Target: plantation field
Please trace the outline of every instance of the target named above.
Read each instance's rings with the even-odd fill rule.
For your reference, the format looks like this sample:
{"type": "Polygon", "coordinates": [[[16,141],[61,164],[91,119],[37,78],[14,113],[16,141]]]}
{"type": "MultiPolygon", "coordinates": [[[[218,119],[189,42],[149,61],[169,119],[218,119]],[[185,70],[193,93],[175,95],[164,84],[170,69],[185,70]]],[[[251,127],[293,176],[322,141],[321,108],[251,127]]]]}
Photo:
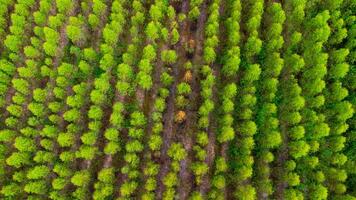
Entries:
{"type": "Polygon", "coordinates": [[[0,0],[0,200],[90,200],[132,200],[136,199],[193,200],[356,200],[356,45],[356,0],[0,0]]]}

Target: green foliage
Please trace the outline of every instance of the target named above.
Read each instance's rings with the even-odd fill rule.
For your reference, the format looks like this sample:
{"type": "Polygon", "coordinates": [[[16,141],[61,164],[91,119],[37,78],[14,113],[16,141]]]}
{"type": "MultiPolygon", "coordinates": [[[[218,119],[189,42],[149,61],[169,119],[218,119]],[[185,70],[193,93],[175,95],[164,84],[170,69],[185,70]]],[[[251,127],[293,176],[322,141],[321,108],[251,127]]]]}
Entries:
{"type": "Polygon", "coordinates": [[[309,151],[310,147],[305,141],[300,140],[298,141],[297,141],[290,143],[290,155],[295,158],[299,158],[306,155],[309,151]]]}
{"type": "Polygon", "coordinates": [[[2,194],[7,197],[13,197],[18,195],[21,191],[21,187],[17,184],[16,183],[12,183],[8,185],[4,185],[1,190],[1,194],[2,194]]]}
{"type": "Polygon", "coordinates": [[[91,106],[88,113],[88,116],[90,119],[99,120],[102,118],[103,112],[101,108],[97,106],[91,106]]]}
{"type": "Polygon", "coordinates": [[[26,80],[22,79],[13,79],[12,82],[14,88],[21,93],[25,95],[27,95],[29,92],[29,84],[26,80]]]}
{"type": "Polygon", "coordinates": [[[143,113],[139,112],[135,111],[137,112],[132,113],[131,116],[130,124],[133,126],[142,126],[146,124],[146,119],[143,113]]]}
{"type": "Polygon", "coordinates": [[[156,23],[152,22],[148,23],[146,28],[145,31],[147,35],[147,37],[151,40],[156,40],[159,36],[159,29],[156,23]]]}
{"type": "Polygon", "coordinates": [[[120,193],[124,196],[128,196],[133,193],[135,189],[136,189],[138,184],[135,182],[127,182],[123,184],[120,188],[120,193]]]}
{"type": "Polygon", "coordinates": [[[4,43],[6,47],[12,51],[17,52],[18,52],[21,44],[21,39],[15,35],[8,35],[5,40],[4,43]]]}
{"type": "Polygon", "coordinates": [[[38,194],[45,195],[48,190],[47,185],[46,187],[46,182],[44,181],[32,181],[34,182],[30,182],[25,185],[24,189],[27,193],[34,194],[38,194]]]}
{"type": "Polygon", "coordinates": [[[47,166],[41,165],[39,166],[37,166],[31,169],[27,174],[27,178],[32,179],[39,179],[44,178],[48,176],[50,172],[50,170],[47,166]]]}
{"type": "Polygon", "coordinates": [[[106,200],[113,199],[188,199],[192,200],[213,199],[239,199],[243,200],[268,199],[282,199],[291,200],[316,199],[355,200],[356,176],[355,88],[356,32],[355,3],[351,0],[295,0],[283,1],[199,0],[111,1],[97,0],[76,2],[69,0],[17,0],[0,0],[0,104],[1,108],[0,117],[0,199],[51,199],[55,200],[84,199],[106,200]]]}
{"type": "Polygon", "coordinates": [[[32,46],[26,46],[24,49],[24,51],[25,55],[29,58],[36,58],[40,56],[40,52],[32,46]]]}
{"type": "Polygon", "coordinates": [[[180,83],[177,87],[177,93],[180,95],[187,95],[191,93],[191,89],[189,84],[185,83],[180,83]]]}
{"type": "Polygon", "coordinates": [[[76,156],[77,158],[81,158],[86,160],[90,160],[95,159],[93,158],[97,155],[98,151],[98,148],[96,147],[84,145],[83,144],[77,152],[76,151],[76,156]]]}
{"type": "Polygon", "coordinates": [[[22,152],[32,152],[36,150],[36,146],[34,141],[30,138],[26,137],[20,137],[22,136],[15,138],[15,142],[14,144],[15,148],[22,152]]]}
{"type": "Polygon", "coordinates": [[[177,58],[177,55],[175,51],[173,50],[163,50],[161,53],[161,57],[162,61],[168,63],[168,64],[172,64],[176,62],[177,58]]]}
{"type": "Polygon", "coordinates": [[[73,109],[66,111],[63,115],[63,117],[66,121],[71,122],[73,122],[79,120],[79,119],[81,115],[79,110],[75,109],[73,109]]]}
{"type": "Polygon", "coordinates": [[[60,146],[64,147],[68,147],[74,144],[74,135],[71,133],[59,133],[57,140],[57,142],[58,142],[60,146]]]}
{"type": "Polygon", "coordinates": [[[142,58],[144,59],[148,59],[150,61],[154,61],[156,58],[156,54],[154,46],[153,47],[150,43],[148,46],[147,44],[143,50],[143,54],[142,58]]]}
{"type": "Polygon", "coordinates": [[[153,83],[151,76],[141,71],[137,75],[137,79],[138,83],[143,89],[148,90],[152,87],[153,83]]]}
{"type": "Polygon", "coordinates": [[[12,154],[11,155],[11,156],[6,159],[6,163],[11,166],[18,168],[26,164],[29,164],[30,162],[30,154],[27,152],[16,152],[12,154]]]}
{"type": "Polygon", "coordinates": [[[256,199],[256,192],[255,188],[254,188],[250,185],[245,185],[247,186],[242,186],[238,187],[235,193],[235,197],[238,199],[243,200],[251,200],[256,199]]]}
{"type": "Polygon", "coordinates": [[[3,142],[8,142],[13,139],[16,135],[16,132],[11,130],[5,129],[6,130],[1,130],[0,133],[0,141],[3,142]]]}
{"type": "Polygon", "coordinates": [[[171,146],[168,151],[168,155],[174,160],[179,161],[185,158],[187,154],[186,153],[185,149],[183,148],[182,144],[178,143],[175,143],[171,144],[171,146]]]}
{"type": "Polygon", "coordinates": [[[151,150],[159,150],[159,149],[161,146],[163,142],[161,136],[157,135],[154,135],[150,138],[149,143],[150,144],[148,144],[151,150]]]}
{"type": "Polygon", "coordinates": [[[56,5],[60,5],[58,6],[57,7],[57,8],[60,13],[64,13],[69,11],[72,7],[72,1],[68,0],[56,0],[56,5]]]}
{"type": "Polygon", "coordinates": [[[90,179],[90,175],[89,171],[83,170],[81,171],[79,171],[75,173],[71,179],[71,182],[76,186],[83,186],[89,183],[90,179]]]}

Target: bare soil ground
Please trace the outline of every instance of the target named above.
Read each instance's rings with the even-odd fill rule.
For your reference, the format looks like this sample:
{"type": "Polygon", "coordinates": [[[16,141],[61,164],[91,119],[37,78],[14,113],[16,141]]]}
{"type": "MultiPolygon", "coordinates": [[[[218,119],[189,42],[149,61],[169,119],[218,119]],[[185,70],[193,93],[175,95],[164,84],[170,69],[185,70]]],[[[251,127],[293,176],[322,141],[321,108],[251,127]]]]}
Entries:
{"type": "MultiPolygon", "coordinates": [[[[156,194],[157,199],[162,199],[162,197],[164,189],[163,179],[168,172],[169,171],[170,163],[170,159],[167,154],[168,149],[172,142],[173,142],[174,134],[174,124],[175,102],[175,97],[177,81],[176,82],[175,80],[170,89],[170,93],[167,102],[167,106],[166,111],[163,116],[163,123],[164,127],[163,132],[163,143],[160,156],[160,170],[157,176],[157,185],[158,183],[156,194]]],[[[172,74],[175,78],[178,73],[177,66],[173,65],[173,74],[172,74]]]]}
{"type": "MultiPolygon", "coordinates": [[[[177,193],[180,199],[187,199],[192,188],[194,182],[194,178],[190,168],[194,157],[194,153],[192,150],[193,145],[194,125],[196,121],[197,101],[197,96],[199,93],[197,81],[198,71],[195,70],[194,61],[193,63],[192,78],[190,84],[192,91],[188,98],[189,100],[189,107],[185,110],[186,116],[186,120],[180,124],[176,124],[177,133],[176,133],[178,141],[180,141],[188,154],[186,158],[182,160],[180,164],[179,179],[179,184],[177,188],[177,193]]],[[[188,53],[184,47],[191,39],[195,39],[191,32],[191,25],[192,25],[190,21],[186,21],[182,24],[183,26],[182,33],[180,34],[182,38],[182,42],[180,46],[176,50],[179,60],[178,62],[180,66],[180,74],[179,72],[180,81],[183,81],[184,74],[186,70],[183,68],[184,64],[190,59],[187,56],[187,52],[188,53]]],[[[188,13],[189,9],[189,2],[185,1],[182,5],[181,12],[184,13],[188,13]]],[[[193,53],[196,54],[196,51],[193,53]]]]}

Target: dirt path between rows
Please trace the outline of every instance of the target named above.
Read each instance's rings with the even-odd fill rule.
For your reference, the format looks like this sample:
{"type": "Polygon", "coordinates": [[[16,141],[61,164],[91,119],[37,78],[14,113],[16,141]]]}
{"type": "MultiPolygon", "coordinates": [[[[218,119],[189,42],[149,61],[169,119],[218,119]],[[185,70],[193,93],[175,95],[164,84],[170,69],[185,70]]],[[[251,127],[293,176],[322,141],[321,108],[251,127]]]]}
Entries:
{"type": "MultiPolygon", "coordinates": [[[[189,106],[184,110],[186,114],[186,118],[184,122],[177,124],[177,138],[182,144],[187,154],[186,158],[181,161],[178,181],[177,194],[180,199],[188,199],[190,191],[192,190],[194,179],[193,175],[190,168],[193,160],[194,160],[194,152],[192,151],[193,143],[193,136],[195,132],[193,131],[193,127],[196,121],[197,105],[197,98],[199,94],[198,79],[197,81],[198,73],[193,61],[192,78],[189,84],[190,84],[192,91],[188,98],[189,106]]],[[[185,45],[192,39],[196,42],[196,38],[192,34],[192,23],[188,20],[184,20],[183,27],[181,35],[182,37],[182,44],[185,45]]],[[[185,70],[183,67],[185,63],[189,60],[189,55],[184,46],[180,46],[180,48],[176,49],[179,59],[180,66],[182,66],[180,69],[180,81],[182,81],[182,77],[184,77],[185,70]]],[[[185,1],[182,5],[181,12],[187,14],[189,11],[189,1],[185,1]]],[[[195,54],[197,53],[196,49],[194,53],[195,54]]]]}
{"type": "MultiPolygon", "coordinates": [[[[163,179],[167,173],[168,173],[171,161],[167,154],[167,152],[170,146],[173,141],[174,133],[174,125],[175,101],[175,97],[177,81],[174,81],[174,82],[170,88],[170,94],[167,101],[167,107],[165,112],[163,116],[163,127],[164,125],[163,132],[163,143],[160,155],[160,170],[157,176],[157,189],[156,194],[157,199],[162,199],[164,188],[163,179]]],[[[178,71],[177,66],[173,66],[172,76],[175,77],[178,75],[178,71]]]]}
{"type": "MultiPolygon", "coordinates": [[[[177,128],[174,122],[174,115],[176,111],[175,104],[176,91],[176,87],[179,81],[179,76],[180,72],[179,70],[180,66],[185,63],[176,63],[172,65],[172,69],[170,74],[174,79],[173,83],[169,89],[170,93],[167,99],[167,106],[165,111],[163,115],[163,144],[161,149],[159,161],[160,163],[160,170],[157,176],[157,182],[156,199],[162,199],[165,188],[163,183],[163,179],[169,171],[170,167],[171,161],[167,153],[168,149],[173,141],[174,143],[176,130],[177,128]]],[[[179,25],[179,29],[180,39],[178,43],[172,47],[177,53],[179,58],[181,58],[181,53],[184,46],[185,41],[186,43],[188,37],[187,32],[187,25],[185,21],[179,25]]],[[[184,10],[188,11],[189,1],[183,1],[180,8],[177,3],[175,7],[177,13],[184,10]]]]}

